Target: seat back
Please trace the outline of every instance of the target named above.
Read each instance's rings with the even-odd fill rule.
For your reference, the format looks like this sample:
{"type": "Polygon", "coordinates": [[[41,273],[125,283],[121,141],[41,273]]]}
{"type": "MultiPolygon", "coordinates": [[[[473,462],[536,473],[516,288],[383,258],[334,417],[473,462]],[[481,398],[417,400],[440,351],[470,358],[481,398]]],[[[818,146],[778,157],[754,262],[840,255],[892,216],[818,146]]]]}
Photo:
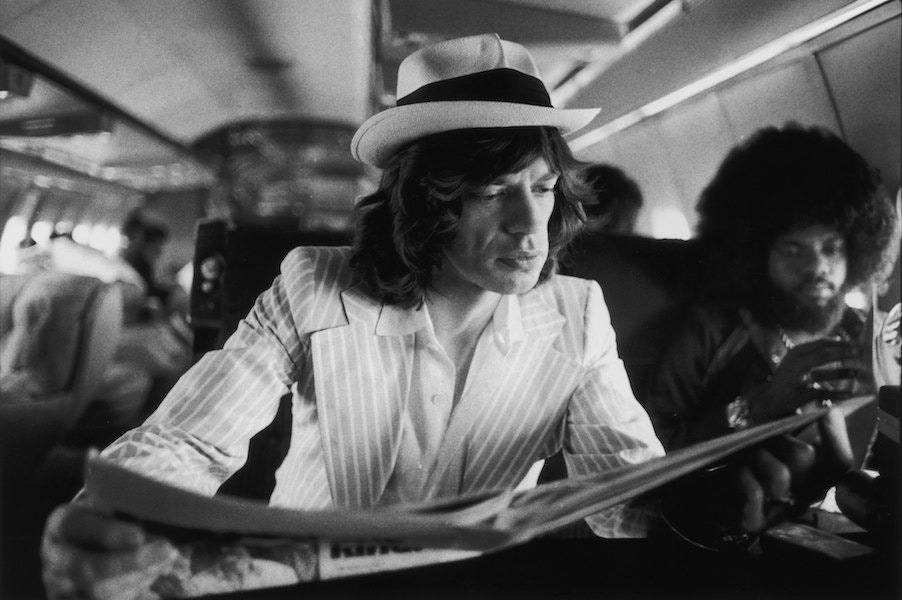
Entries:
{"type": "Polygon", "coordinates": [[[118,286],[90,277],[46,271],[20,275],[0,275],[0,377],[4,395],[0,402],[0,444],[4,461],[4,478],[11,473],[24,472],[37,466],[49,450],[76,422],[98,390],[120,339],[122,323],[122,297],[118,286]]]}
{"type": "MultiPolygon", "coordinates": [[[[250,310],[259,294],[266,290],[279,272],[281,261],[296,246],[326,246],[345,245],[350,242],[350,234],[338,232],[323,232],[283,231],[249,225],[233,226],[220,218],[200,222],[197,229],[190,311],[194,337],[194,353],[196,358],[211,350],[220,348],[250,310]]],[[[247,462],[220,487],[219,493],[263,500],[269,499],[275,484],[275,471],[286,456],[290,442],[292,415],[290,393],[280,399],[279,407],[273,422],[250,439],[247,462]]]]}
{"type": "MultiPolygon", "coordinates": [[[[618,353],[622,359],[636,398],[643,404],[654,371],[683,307],[695,297],[703,285],[707,266],[701,247],[694,241],[656,239],[637,236],[595,233],[583,235],[575,242],[561,263],[561,273],[597,281],[601,288],[617,338],[618,353]]],[[[539,480],[545,482],[564,478],[567,474],[562,455],[558,453],[547,459],[539,480]]],[[[569,534],[584,538],[590,534],[587,526],[579,523],[569,534]]]]}
{"type": "Polygon", "coordinates": [[[346,245],[350,243],[350,234],[339,232],[308,232],[293,230],[278,230],[250,225],[233,225],[222,219],[209,219],[200,222],[197,226],[190,308],[191,323],[194,330],[194,354],[198,358],[207,351],[219,348],[235,330],[239,321],[249,312],[259,294],[268,288],[279,271],[282,260],[291,249],[300,246],[327,246],[346,245]]]}
{"type": "Polygon", "coordinates": [[[563,273],[597,281],[601,287],[618,340],[618,349],[638,399],[642,402],[647,385],[683,306],[697,297],[706,284],[707,261],[697,241],[671,240],[604,234],[590,234],[579,239],[562,265],[563,273]]]}

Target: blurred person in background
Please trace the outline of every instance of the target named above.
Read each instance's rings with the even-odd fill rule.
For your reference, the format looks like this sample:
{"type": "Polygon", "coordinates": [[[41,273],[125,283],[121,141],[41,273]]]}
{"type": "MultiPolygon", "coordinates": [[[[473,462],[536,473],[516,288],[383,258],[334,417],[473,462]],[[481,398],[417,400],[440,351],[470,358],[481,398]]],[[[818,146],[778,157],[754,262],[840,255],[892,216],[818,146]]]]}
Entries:
{"type": "Polygon", "coordinates": [[[894,207],[875,170],[845,142],[826,129],[792,125],[764,128],[730,152],[699,199],[699,238],[714,266],[710,278],[712,301],[692,308],[664,355],[645,405],[666,448],[674,449],[784,416],[809,404],[874,391],[869,368],[863,361],[871,343],[866,312],[846,305],[846,295],[854,290],[867,293],[886,278],[899,252],[899,226],[894,207]]]}
{"type": "Polygon", "coordinates": [[[643,196],[639,185],[622,170],[612,165],[597,162],[584,169],[583,176],[592,193],[592,200],[582,203],[586,214],[585,233],[605,233],[629,235],[634,233],[639,212],[643,204],[643,196]]]}

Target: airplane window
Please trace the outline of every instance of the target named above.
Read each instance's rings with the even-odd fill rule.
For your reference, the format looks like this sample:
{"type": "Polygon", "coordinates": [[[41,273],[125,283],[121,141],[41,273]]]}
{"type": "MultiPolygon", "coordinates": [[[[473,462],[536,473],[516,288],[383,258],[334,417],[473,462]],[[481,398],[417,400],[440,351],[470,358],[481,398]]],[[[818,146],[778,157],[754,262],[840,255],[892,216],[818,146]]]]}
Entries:
{"type": "Polygon", "coordinates": [[[53,225],[51,222],[42,220],[34,223],[33,224],[30,231],[32,239],[38,244],[46,243],[49,239],[53,231],[53,225]]]}
{"type": "Polygon", "coordinates": [[[115,254],[119,247],[120,243],[120,233],[118,228],[114,226],[99,225],[95,225],[92,231],[90,242],[91,246],[111,256],[115,254]]]}
{"type": "Polygon", "coordinates": [[[90,225],[83,223],[79,223],[72,229],[72,237],[75,242],[86,245],[89,245],[91,234],[91,229],[90,225]]]}
{"type": "Polygon", "coordinates": [[[0,236],[0,273],[15,273],[17,254],[17,250],[21,242],[26,239],[28,232],[27,222],[23,216],[14,215],[9,218],[4,226],[2,236],[0,236]]]}
{"type": "Polygon", "coordinates": [[[63,219],[57,222],[54,227],[54,232],[58,234],[71,234],[73,227],[72,221],[63,219]]]}
{"type": "Polygon", "coordinates": [[[678,208],[665,206],[655,206],[650,208],[650,217],[651,235],[656,238],[663,239],[679,239],[688,240],[691,236],[691,231],[687,218],[678,208]]]}

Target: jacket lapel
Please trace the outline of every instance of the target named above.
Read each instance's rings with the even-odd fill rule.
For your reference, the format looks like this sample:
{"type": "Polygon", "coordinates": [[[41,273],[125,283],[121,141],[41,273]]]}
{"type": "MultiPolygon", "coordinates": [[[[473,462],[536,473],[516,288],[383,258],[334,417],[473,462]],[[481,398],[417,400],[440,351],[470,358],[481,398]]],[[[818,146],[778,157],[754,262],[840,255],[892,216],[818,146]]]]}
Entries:
{"type": "Polygon", "coordinates": [[[399,448],[404,400],[408,395],[414,337],[405,335],[381,336],[375,334],[382,306],[353,287],[342,293],[342,301],[349,324],[314,333],[311,338],[317,400],[326,466],[334,502],[338,507],[371,507],[380,497],[392,472],[399,448]]]}
{"type": "Polygon", "coordinates": [[[537,294],[520,297],[524,336],[504,353],[493,347],[486,362],[472,365],[468,380],[480,381],[481,386],[468,387],[453,414],[427,487],[433,498],[516,485],[539,455],[565,411],[569,397],[586,369],[554,346],[565,318],[537,294]]]}

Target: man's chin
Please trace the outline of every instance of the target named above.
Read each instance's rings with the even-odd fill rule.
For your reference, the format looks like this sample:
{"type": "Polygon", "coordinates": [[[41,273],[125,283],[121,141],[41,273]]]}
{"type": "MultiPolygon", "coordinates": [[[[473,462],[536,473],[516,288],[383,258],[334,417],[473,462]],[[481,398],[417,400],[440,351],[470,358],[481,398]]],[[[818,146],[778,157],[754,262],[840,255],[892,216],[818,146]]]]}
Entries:
{"type": "Polygon", "coordinates": [[[845,308],[843,294],[839,293],[827,298],[821,297],[813,298],[809,296],[799,297],[780,290],[772,289],[768,302],[770,309],[778,322],[786,328],[810,331],[819,331],[831,326],[838,320],[845,308]]]}

